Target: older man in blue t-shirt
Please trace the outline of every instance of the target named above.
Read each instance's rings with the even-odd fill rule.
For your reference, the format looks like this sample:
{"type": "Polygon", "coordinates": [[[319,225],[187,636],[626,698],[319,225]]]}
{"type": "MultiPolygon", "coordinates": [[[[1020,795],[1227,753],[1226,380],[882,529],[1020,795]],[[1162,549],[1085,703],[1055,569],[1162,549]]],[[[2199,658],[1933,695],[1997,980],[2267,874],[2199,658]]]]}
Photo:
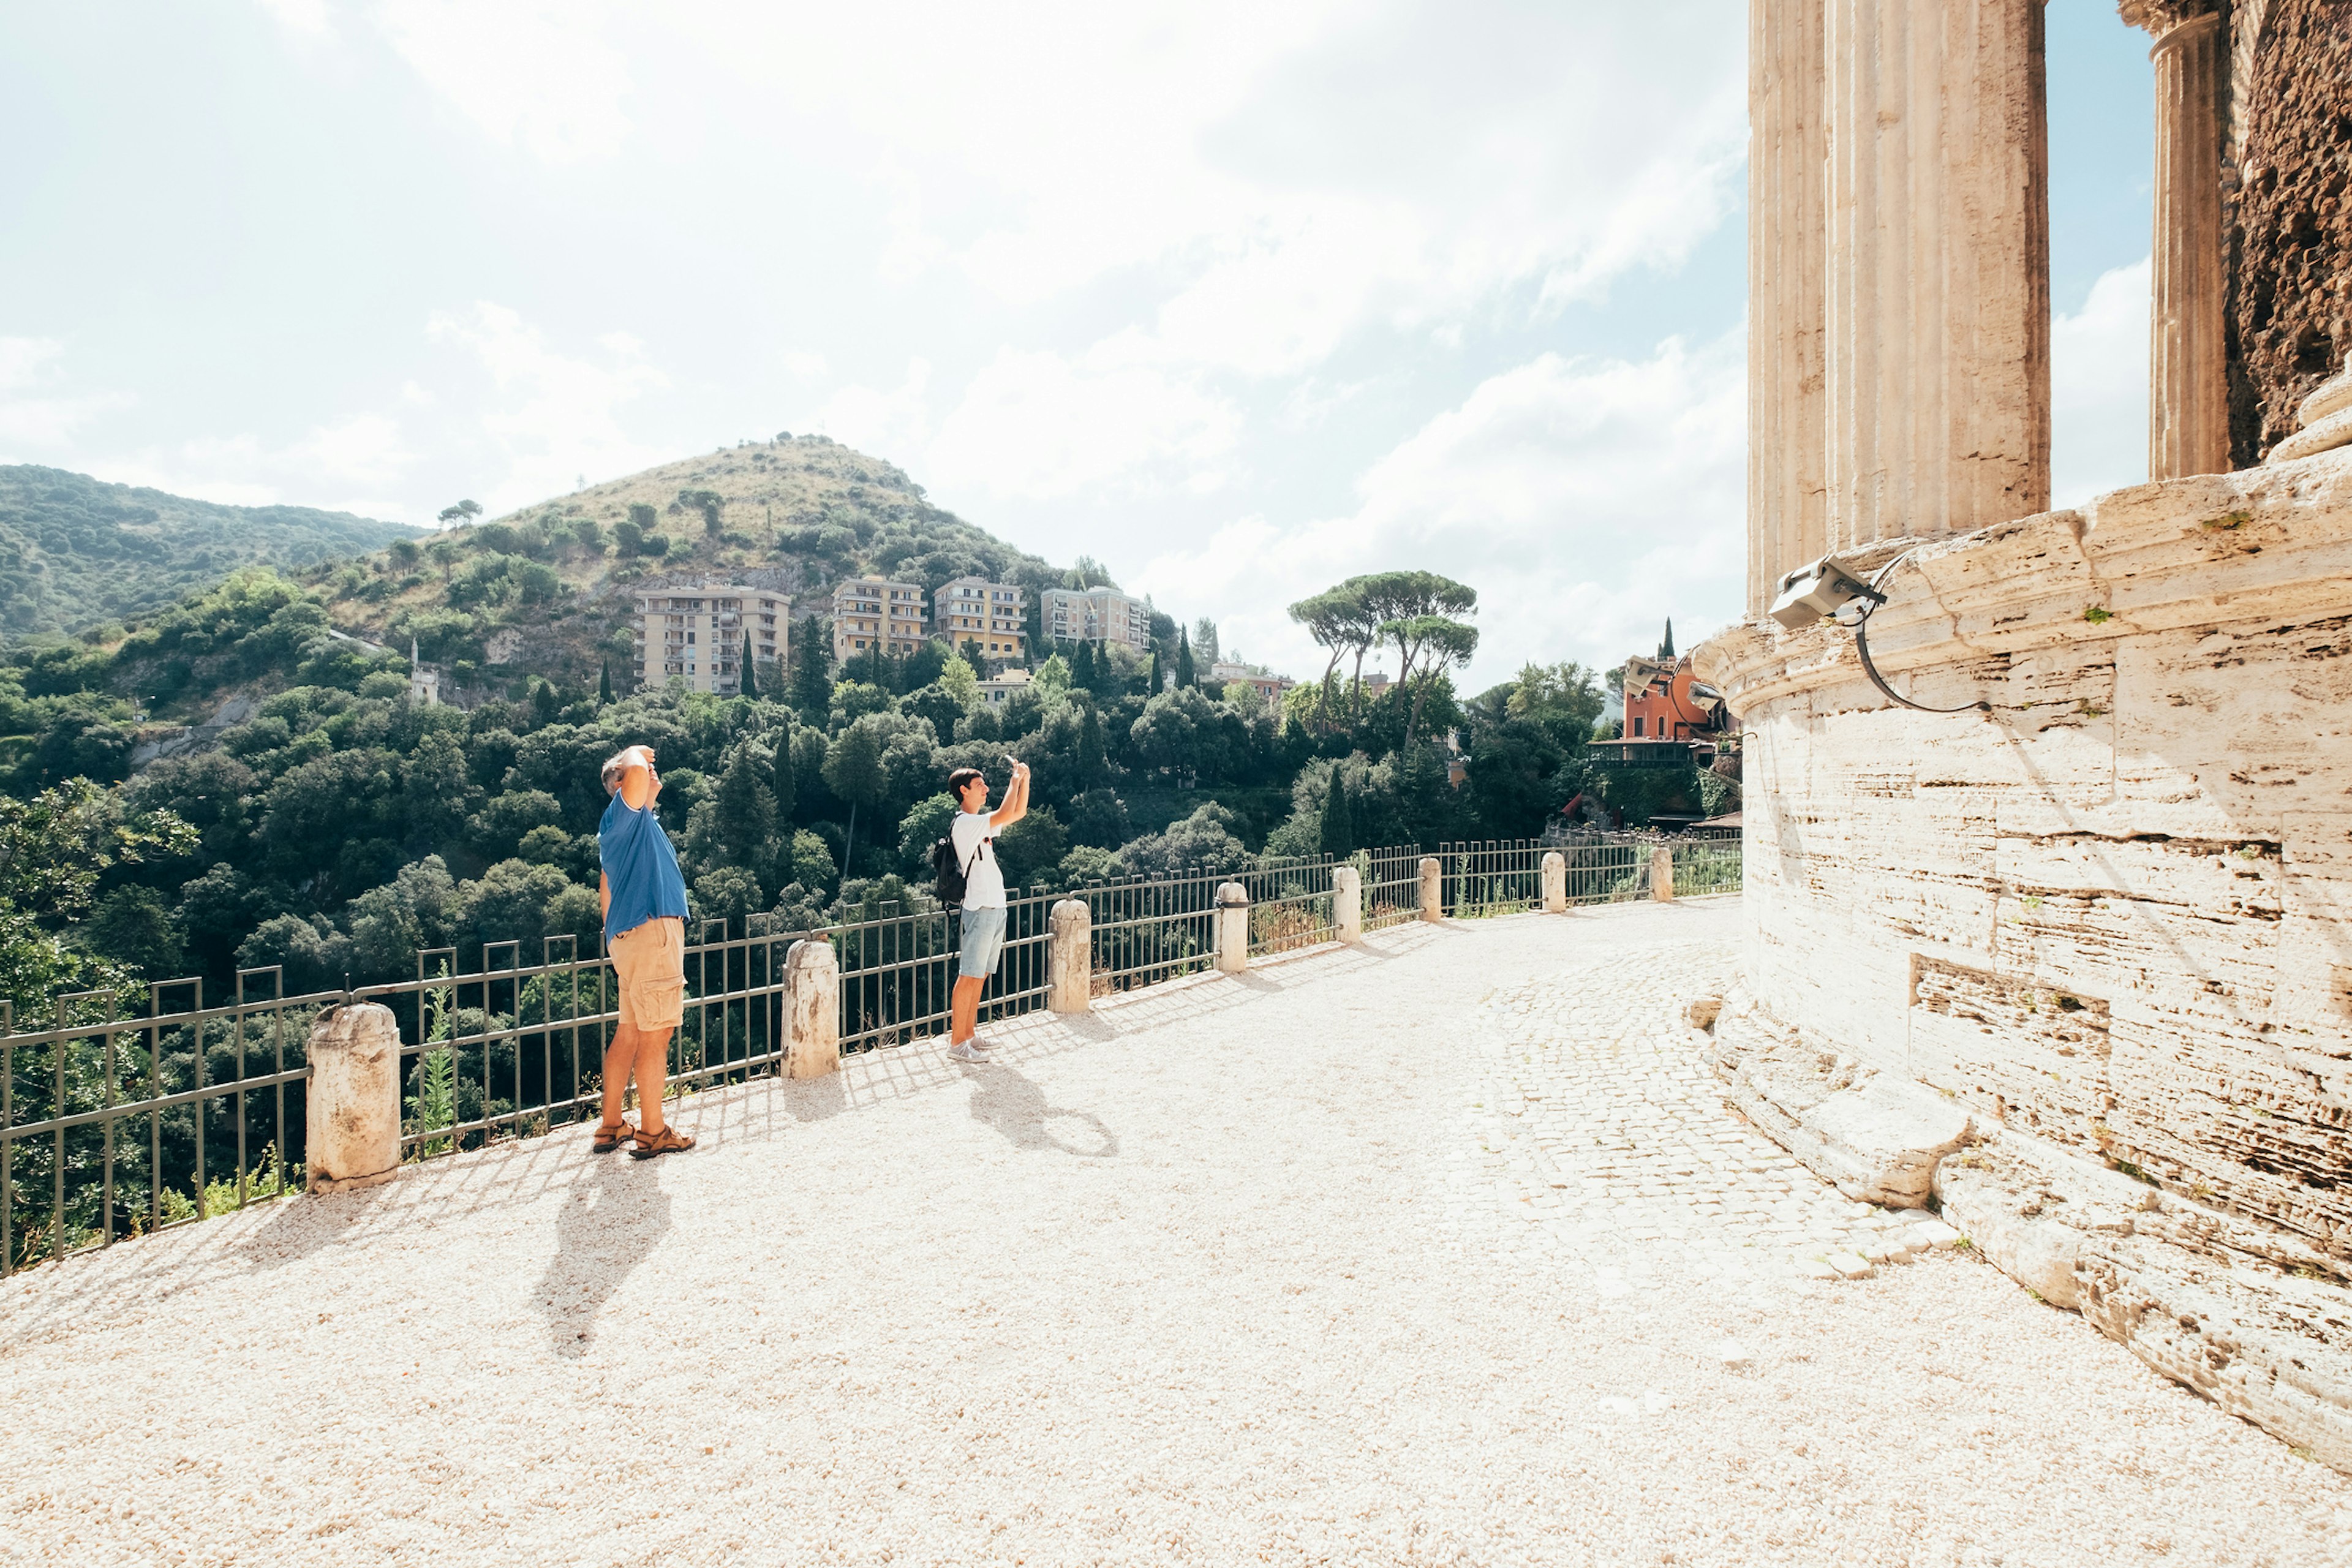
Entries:
{"type": "Polygon", "coordinates": [[[633,1142],[632,1157],[643,1159],[691,1148],[695,1141],[666,1124],[663,1112],[668,1041],[683,1017],[683,928],[688,910],[686,890],[674,849],[654,810],[661,787],[651,747],[629,746],[604,763],[601,778],[611,798],[599,828],[600,881],[606,952],[616,974],[619,1022],[604,1056],[602,1118],[592,1147],[602,1152],[633,1142]],[[641,1124],[633,1128],[624,1119],[625,1091],[633,1075],[637,1088],[641,1124]]]}

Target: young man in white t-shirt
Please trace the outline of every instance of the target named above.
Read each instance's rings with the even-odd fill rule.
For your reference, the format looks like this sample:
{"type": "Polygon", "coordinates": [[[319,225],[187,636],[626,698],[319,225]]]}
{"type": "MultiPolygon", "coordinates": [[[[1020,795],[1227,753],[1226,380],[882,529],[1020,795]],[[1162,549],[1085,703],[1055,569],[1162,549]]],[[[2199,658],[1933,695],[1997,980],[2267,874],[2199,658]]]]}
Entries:
{"type": "Polygon", "coordinates": [[[951,1002],[951,1058],[969,1063],[987,1062],[989,1047],[974,1038],[977,1012],[983,990],[997,963],[1003,942],[1007,910],[1006,891],[992,842],[998,831],[1024,816],[1029,791],[1029,768],[1016,761],[1002,804],[992,815],[986,812],[988,785],[979,770],[960,767],[950,775],[949,789],[961,809],[950,828],[950,841],[966,878],[966,893],[961,906],[959,969],[951,1002]]]}

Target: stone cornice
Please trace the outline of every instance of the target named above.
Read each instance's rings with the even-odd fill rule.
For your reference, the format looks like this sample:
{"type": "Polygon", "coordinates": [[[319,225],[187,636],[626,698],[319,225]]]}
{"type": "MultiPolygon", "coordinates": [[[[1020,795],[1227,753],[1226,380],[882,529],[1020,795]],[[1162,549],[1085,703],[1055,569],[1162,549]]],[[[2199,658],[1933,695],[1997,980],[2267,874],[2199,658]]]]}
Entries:
{"type": "MultiPolygon", "coordinates": [[[[2181,628],[2352,615],[2352,447],[2298,462],[2137,486],[2105,494],[2078,510],[2050,512],[1934,542],[1889,541],[1845,559],[1868,573],[1908,550],[1911,557],[1885,584],[1890,599],[1870,619],[1873,660],[1885,675],[1914,672],[1931,677],[1917,700],[1941,707],[2001,694],[1955,676],[1967,668],[2065,644],[2095,643],[2181,628]]],[[[1773,699],[1844,689],[1838,700],[1874,707],[1885,700],[1866,686],[1849,631],[1819,625],[1790,633],[1759,617],[1725,630],[1693,652],[1696,675],[1723,692],[1736,715],[1773,699]]]]}

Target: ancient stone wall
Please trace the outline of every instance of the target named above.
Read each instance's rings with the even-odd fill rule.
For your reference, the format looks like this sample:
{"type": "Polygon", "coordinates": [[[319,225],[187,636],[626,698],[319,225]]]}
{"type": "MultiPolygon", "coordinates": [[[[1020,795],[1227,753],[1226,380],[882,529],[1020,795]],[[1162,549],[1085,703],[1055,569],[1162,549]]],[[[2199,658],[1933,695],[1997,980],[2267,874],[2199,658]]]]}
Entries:
{"type": "MultiPolygon", "coordinates": [[[[1895,686],[1932,705],[1990,700],[1992,713],[1926,714],[1891,706],[1864,680],[1848,632],[1748,624],[1700,650],[1700,673],[1725,691],[1747,732],[1745,814],[1753,1001],[1812,1043],[1933,1086],[1991,1125],[2302,1237],[2352,1279],[2352,456],[2336,453],[2290,465],[2135,487],[2090,504],[1924,545],[1887,582],[1891,601],[1871,623],[1872,650],[1895,686]]],[[[1890,561],[1903,544],[1888,543],[1862,563],[1890,561]]]]}
{"type": "Polygon", "coordinates": [[[2352,0],[2241,0],[2229,10],[2234,56],[2231,146],[2234,166],[2224,174],[2230,278],[2228,318],[2231,458],[2240,466],[2255,463],[2295,428],[2294,407],[2318,383],[2345,366],[2352,338],[2352,0]]]}

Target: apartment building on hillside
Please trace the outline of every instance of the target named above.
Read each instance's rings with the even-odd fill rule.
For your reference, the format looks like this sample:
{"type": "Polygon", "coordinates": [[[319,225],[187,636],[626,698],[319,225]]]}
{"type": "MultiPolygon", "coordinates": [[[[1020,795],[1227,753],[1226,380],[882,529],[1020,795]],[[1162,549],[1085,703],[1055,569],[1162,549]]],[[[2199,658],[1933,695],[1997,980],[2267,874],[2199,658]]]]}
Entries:
{"type": "Polygon", "coordinates": [[[848,579],[837,586],[833,595],[833,654],[837,662],[877,649],[892,657],[911,654],[920,649],[927,634],[923,589],[918,584],[872,576],[848,579]]]}
{"type": "Polygon", "coordinates": [[[975,648],[982,658],[997,662],[1026,662],[1025,592],[1019,587],[967,575],[942,585],[933,595],[933,630],[955,649],[975,648]]]}
{"type": "Polygon", "coordinates": [[[636,594],[636,679],[640,689],[660,688],[673,678],[682,679],[690,689],[729,696],[741,693],[742,659],[748,641],[753,659],[780,668],[787,658],[791,604],[788,595],[731,584],[719,586],[650,588],[636,594]]]}
{"type": "Polygon", "coordinates": [[[1150,613],[1143,600],[1105,586],[1084,590],[1049,589],[1039,595],[1043,635],[1050,641],[1087,641],[1106,644],[1123,643],[1140,653],[1148,649],[1150,637],[1150,613]]]}
{"type": "Polygon", "coordinates": [[[1271,674],[1261,668],[1233,661],[1220,661],[1210,668],[1211,683],[1220,690],[1225,686],[1236,681],[1245,682],[1255,689],[1270,712],[1278,714],[1283,698],[1297,684],[1292,678],[1271,674]]]}

